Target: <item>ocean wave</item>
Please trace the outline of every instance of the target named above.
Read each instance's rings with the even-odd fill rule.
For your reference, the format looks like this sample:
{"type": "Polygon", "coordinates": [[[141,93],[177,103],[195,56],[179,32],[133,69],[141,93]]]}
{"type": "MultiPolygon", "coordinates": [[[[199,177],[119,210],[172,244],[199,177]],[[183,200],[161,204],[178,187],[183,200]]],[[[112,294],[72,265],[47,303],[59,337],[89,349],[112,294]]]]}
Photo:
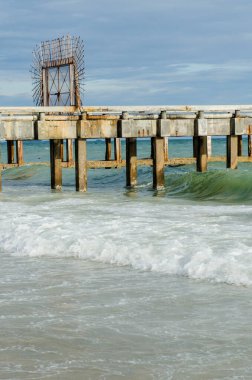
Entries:
{"type": "Polygon", "coordinates": [[[6,214],[0,218],[0,252],[5,254],[43,258],[64,258],[68,257],[101,262],[111,265],[129,266],[137,270],[152,271],[198,279],[240,285],[252,285],[252,248],[249,221],[252,215],[252,207],[232,206],[202,206],[190,204],[174,204],[163,199],[155,199],[151,202],[123,201],[113,202],[113,199],[70,198],[58,199],[53,202],[42,202],[38,204],[28,204],[12,202],[3,203],[2,211],[6,214]]]}
{"type": "Polygon", "coordinates": [[[252,172],[243,170],[239,171],[233,170],[213,170],[205,173],[188,172],[186,173],[172,173],[166,176],[166,191],[168,196],[178,197],[182,197],[189,199],[202,201],[203,200],[210,200],[225,203],[252,203],[252,172]]]}

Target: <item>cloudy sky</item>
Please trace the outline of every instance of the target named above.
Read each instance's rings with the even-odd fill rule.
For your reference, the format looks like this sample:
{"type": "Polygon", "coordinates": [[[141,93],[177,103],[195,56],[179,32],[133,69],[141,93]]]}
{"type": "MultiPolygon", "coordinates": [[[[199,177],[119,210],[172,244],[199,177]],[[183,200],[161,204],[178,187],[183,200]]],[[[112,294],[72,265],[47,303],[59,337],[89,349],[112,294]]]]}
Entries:
{"type": "Polygon", "coordinates": [[[39,0],[0,0],[0,105],[32,105],[32,84],[29,70],[32,60],[32,49],[41,41],[56,38],[68,33],[79,36],[84,40],[86,73],[84,105],[111,105],[218,104],[252,104],[252,0],[246,0],[39,0]]]}

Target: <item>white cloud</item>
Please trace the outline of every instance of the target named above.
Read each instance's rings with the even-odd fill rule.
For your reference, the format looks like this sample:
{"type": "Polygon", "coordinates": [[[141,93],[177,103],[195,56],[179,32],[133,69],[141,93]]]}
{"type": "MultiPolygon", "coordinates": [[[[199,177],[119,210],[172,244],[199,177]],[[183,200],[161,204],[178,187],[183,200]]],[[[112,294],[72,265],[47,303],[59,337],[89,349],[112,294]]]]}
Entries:
{"type": "Polygon", "coordinates": [[[167,99],[184,102],[185,97],[191,103],[204,92],[204,100],[220,99],[225,97],[227,102],[232,97],[231,86],[235,86],[235,97],[250,100],[250,92],[248,83],[252,81],[252,57],[251,44],[252,34],[248,31],[252,2],[248,0],[237,2],[225,0],[127,0],[84,0],[46,0],[42,1],[28,0],[1,1],[1,12],[0,37],[1,42],[0,61],[0,91],[1,95],[16,96],[21,93],[31,93],[31,81],[29,71],[34,45],[43,40],[54,38],[67,33],[81,36],[84,40],[87,78],[86,83],[86,99],[91,103],[110,102],[131,99],[131,103],[136,101],[162,103],[167,99]]]}
{"type": "MultiPolygon", "coordinates": [[[[236,95],[236,103],[239,103],[239,98],[237,92],[228,94],[228,90],[231,84],[244,83],[248,82],[248,78],[252,78],[252,62],[231,61],[220,63],[195,63],[193,62],[181,64],[162,65],[156,68],[146,66],[138,68],[130,67],[117,68],[113,73],[107,68],[100,70],[97,74],[97,68],[87,79],[85,88],[86,94],[85,98],[90,105],[94,99],[100,103],[106,103],[106,98],[109,100],[114,99],[120,103],[124,100],[130,99],[134,103],[140,100],[149,99],[154,103],[163,103],[171,99],[176,95],[176,99],[182,98],[184,103],[192,103],[194,99],[199,98],[197,102],[198,104],[202,98],[202,90],[204,87],[204,102],[207,102],[208,93],[212,94],[216,100],[225,99],[225,103],[236,95]]],[[[248,99],[251,100],[251,91],[246,93],[248,99]]],[[[214,102],[214,99],[209,99],[209,103],[214,102]]]]}

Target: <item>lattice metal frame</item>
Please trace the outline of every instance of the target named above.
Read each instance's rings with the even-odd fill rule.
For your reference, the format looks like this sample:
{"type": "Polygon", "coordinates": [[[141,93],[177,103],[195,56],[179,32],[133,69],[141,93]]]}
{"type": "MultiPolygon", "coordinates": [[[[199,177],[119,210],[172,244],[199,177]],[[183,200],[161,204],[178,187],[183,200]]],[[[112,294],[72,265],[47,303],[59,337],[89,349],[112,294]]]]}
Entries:
{"type": "Polygon", "coordinates": [[[82,105],[81,97],[84,93],[84,44],[80,37],[75,37],[67,35],[60,38],[49,41],[42,42],[33,50],[33,63],[31,69],[33,84],[33,100],[36,105],[52,106],[61,105],[61,106],[76,105],[77,107],[82,105]]]}

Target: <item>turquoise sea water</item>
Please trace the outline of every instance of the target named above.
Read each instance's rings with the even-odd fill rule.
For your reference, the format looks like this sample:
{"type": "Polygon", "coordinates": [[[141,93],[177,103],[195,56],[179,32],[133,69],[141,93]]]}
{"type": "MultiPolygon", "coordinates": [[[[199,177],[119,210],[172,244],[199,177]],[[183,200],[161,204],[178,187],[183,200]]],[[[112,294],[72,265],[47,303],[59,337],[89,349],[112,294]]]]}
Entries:
{"type": "MultiPolygon", "coordinates": [[[[251,379],[252,333],[251,329],[252,293],[252,165],[240,163],[237,171],[225,170],[225,163],[210,163],[208,173],[196,173],[194,165],[166,168],[165,175],[166,184],[164,192],[152,191],[152,168],[138,167],[138,187],[132,191],[125,188],[125,169],[89,170],[87,194],[79,194],[74,191],[74,169],[63,169],[63,189],[61,193],[50,191],[50,168],[43,166],[32,166],[10,169],[3,172],[3,191],[0,195],[0,253],[1,257],[0,276],[0,379],[251,379]]],[[[25,142],[25,161],[49,161],[49,142],[25,142]]],[[[192,142],[186,139],[170,139],[169,152],[171,157],[191,156],[192,142]]],[[[93,141],[88,144],[89,159],[104,159],[104,145],[103,141],[93,141]]],[[[150,157],[150,141],[142,140],[138,145],[138,156],[150,157]]],[[[215,139],[213,143],[213,154],[225,155],[225,139],[215,139]]],[[[5,144],[1,144],[3,162],[6,156],[5,144]]]]}

